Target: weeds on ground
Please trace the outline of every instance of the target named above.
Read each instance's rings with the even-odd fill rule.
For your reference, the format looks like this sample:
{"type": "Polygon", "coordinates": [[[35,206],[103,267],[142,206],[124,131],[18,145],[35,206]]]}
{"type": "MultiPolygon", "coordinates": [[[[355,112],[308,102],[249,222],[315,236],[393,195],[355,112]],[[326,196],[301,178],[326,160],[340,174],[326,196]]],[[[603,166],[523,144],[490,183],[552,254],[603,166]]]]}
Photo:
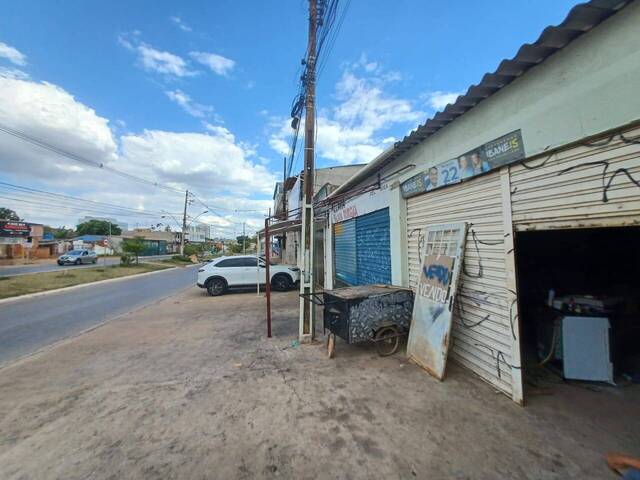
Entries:
{"type": "Polygon", "coordinates": [[[166,265],[141,263],[137,265],[125,266],[116,265],[104,267],[90,268],[79,268],[67,267],[60,271],[30,274],[11,277],[4,277],[0,285],[0,299],[61,288],[76,285],[143,273],[170,268],[166,265]]]}

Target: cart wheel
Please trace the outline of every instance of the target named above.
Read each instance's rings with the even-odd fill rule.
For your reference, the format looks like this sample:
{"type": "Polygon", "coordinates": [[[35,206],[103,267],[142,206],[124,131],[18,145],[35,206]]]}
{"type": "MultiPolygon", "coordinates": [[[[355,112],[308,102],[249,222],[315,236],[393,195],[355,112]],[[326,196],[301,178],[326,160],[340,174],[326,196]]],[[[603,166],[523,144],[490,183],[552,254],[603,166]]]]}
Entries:
{"type": "Polygon", "coordinates": [[[393,355],[398,349],[400,341],[396,327],[388,326],[389,327],[384,327],[378,330],[375,335],[377,353],[382,357],[393,355]]]}
{"type": "Polygon", "coordinates": [[[327,341],[327,357],[330,359],[334,357],[335,349],[335,335],[330,333],[328,336],[327,341]]]}

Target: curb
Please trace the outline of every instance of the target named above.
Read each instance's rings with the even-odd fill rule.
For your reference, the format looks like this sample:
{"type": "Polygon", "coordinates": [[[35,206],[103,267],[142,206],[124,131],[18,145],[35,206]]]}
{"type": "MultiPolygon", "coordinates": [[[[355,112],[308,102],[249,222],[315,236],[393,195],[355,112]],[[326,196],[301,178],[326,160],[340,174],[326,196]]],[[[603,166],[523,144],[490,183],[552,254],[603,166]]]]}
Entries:
{"type": "Polygon", "coordinates": [[[136,278],[157,274],[179,268],[190,268],[200,266],[200,264],[194,264],[183,267],[179,267],[175,266],[160,270],[136,274],[115,278],[86,283],[55,289],[39,292],[1,299],[0,300],[0,304],[20,301],[42,296],[84,288],[90,286],[99,285],[136,278]]]}

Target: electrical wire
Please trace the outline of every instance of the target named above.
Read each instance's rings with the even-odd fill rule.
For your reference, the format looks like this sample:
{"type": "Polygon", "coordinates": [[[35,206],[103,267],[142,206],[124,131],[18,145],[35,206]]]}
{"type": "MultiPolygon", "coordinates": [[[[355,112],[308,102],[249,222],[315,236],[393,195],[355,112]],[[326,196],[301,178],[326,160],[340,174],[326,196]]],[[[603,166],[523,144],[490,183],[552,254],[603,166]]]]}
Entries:
{"type": "Polygon", "coordinates": [[[104,164],[67,151],[61,148],[35,138],[25,133],[13,129],[0,123],[0,131],[20,139],[26,142],[80,163],[105,170],[118,175],[124,178],[151,186],[159,188],[169,192],[185,194],[185,191],[140,177],[127,173],[104,164]]]}
{"type": "Polygon", "coordinates": [[[82,202],[82,209],[87,210],[96,210],[107,211],[111,214],[115,214],[128,213],[138,215],[150,215],[157,216],[163,214],[164,212],[145,210],[144,211],[132,208],[105,202],[101,202],[73,196],[18,185],[0,181],[0,192],[6,193],[31,200],[42,200],[48,202],[47,205],[51,208],[63,204],[70,204],[74,207],[78,207],[78,202],[82,202]],[[53,204],[50,202],[58,202],[53,204]]]}

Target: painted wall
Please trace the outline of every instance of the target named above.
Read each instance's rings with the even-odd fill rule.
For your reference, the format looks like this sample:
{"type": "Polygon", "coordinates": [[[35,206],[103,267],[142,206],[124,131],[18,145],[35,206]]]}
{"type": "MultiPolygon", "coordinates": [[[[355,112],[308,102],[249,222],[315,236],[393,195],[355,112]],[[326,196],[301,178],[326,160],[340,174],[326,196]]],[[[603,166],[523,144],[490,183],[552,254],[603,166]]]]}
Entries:
{"type": "MultiPolygon", "coordinates": [[[[398,183],[436,164],[459,155],[514,130],[521,129],[527,157],[640,119],[640,96],[636,93],[640,82],[640,3],[636,2],[576,40],[513,82],[406,153],[379,173],[383,177],[407,165],[417,165],[390,180],[389,190],[391,223],[393,284],[408,285],[405,261],[397,262],[406,250],[405,228],[406,202],[400,198],[398,183]]],[[[372,176],[362,181],[360,185],[368,184],[376,177],[372,176]]]]}
{"type": "Polygon", "coordinates": [[[330,217],[332,223],[337,223],[373,212],[385,208],[389,207],[389,184],[383,183],[380,189],[368,192],[349,199],[343,203],[336,204],[331,208],[330,217]]]}

